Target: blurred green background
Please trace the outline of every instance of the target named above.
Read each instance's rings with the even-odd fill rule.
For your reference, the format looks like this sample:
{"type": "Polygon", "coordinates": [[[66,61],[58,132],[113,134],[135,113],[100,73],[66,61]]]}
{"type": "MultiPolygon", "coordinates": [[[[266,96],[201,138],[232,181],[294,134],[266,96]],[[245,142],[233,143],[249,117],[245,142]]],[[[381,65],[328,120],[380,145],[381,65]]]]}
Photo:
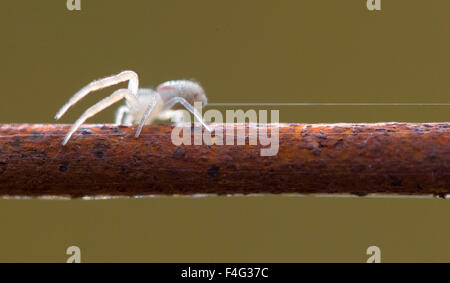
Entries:
{"type": "MultiPolygon", "coordinates": [[[[53,115],[76,91],[92,80],[128,69],[136,71],[140,76],[141,86],[154,86],[169,79],[195,78],[204,86],[210,102],[255,103],[259,102],[414,103],[449,103],[450,83],[450,32],[449,1],[382,0],[382,11],[367,11],[365,0],[343,1],[328,0],[278,1],[247,0],[243,1],[173,0],[169,1],[81,0],[82,11],[67,11],[65,1],[22,1],[2,1],[0,13],[2,102],[0,106],[0,123],[53,123],[53,115]]],[[[263,196],[259,197],[164,197],[144,199],[86,200],[0,200],[0,261],[66,261],[66,247],[73,245],[81,247],[82,261],[159,262],[182,262],[255,261],[261,262],[348,261],[364,262],[367,258],[366,249],[372,245],[380,246],[384,262],[409,261],[450,261],[449,201],[436,199],[335,198],[263,196]]],[[[417,122],[449,121],[449,106],[373,106],[295,107],[280,107],[280,120],[288,122],[364,122],[400,121],[417,122]]],[[[108,88],[86,98],[63,117],[61,123],[72,123],[88,107],[112,91],[108,88]]],[[[115,106],[88,121],[94,123],[113,122],[115,106]]]]}

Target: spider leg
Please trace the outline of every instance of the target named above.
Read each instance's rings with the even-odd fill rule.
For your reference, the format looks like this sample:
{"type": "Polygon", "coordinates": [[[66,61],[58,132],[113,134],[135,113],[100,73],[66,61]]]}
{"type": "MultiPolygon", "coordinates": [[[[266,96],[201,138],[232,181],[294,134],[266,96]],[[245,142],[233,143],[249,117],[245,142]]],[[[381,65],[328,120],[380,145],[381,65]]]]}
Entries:
{"type": "Polygon", "coordinates": [[[85,111],[74,124],[62,143],[64,145],[66,144],[76,130],[89,118],[124,98],[129,99],[132,95],[129,89],[119,89],[109,96],[103,99],[85,111]]]}
{"type": "Polygon", "coordinates": [[[212,131],[210,127],[204,122],[201,116],[195,108],[187,101],[184,98],[180,97],[172,97],[172,98],[168,100],[165,104],[165,108],[168,109],[172,108],[175,104],[179,103],[185,107],[188,111],[192,113],[197,120],[210,132],[212,131]]]}
{"type": "Polygon", "coordinates": [[[130,113],[126,115],[124,121],[124,125],[128,125],[126,126],[132,125],[133,119],[133,117],[130,113]]]}
{"type": "Polygon", "coordinates": [[[135,138],[138,138],[141,132],[143,127],[150,117],[152,121],[155,118],[156,114],[160,112],[159,110],[155,111],[155,108],[161,108],[161,99],[158,93],[157,95],[153,96],[149,105],[144,113],[144,114],[138,126],[138,128],[135,135],[135,138]],[[152,115],[152,117],[149,116],[152,115]]]}
{"type": "Polygon", "coordinates": [[[92,82],[80,90],[74,95],[70,99],[58,112],[55,117],[56,121],[71,107],[84,97],[91,92],[124,82],[129,80],[128,89],[132,95],[126,99],[130,99],[132,103],[137,103],[136,94],[137,96],[139,80],[138,82],[138,76],[135,72],[131,71],[124,71],[120,73],[109,77],[98,80],[92,82]]]}
{"type": "MultiPolygon", "coordinates": [[[[119,125],[122,124],[123,118],[126,117],[125,121],[126,119],[127,121],[129,114],[130,110],[128,106],[122,106],[117,110],[115,118],[115,124],[119,125]]],[[[126,121],[125,124],[127,124],[126,121]]]]}

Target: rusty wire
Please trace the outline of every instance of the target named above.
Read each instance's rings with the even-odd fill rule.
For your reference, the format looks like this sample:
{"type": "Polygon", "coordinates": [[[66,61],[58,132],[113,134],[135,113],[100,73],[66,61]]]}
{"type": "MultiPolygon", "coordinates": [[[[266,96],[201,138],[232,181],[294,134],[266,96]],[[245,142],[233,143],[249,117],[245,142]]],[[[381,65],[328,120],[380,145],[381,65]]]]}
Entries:
{"type": "MultiPolygon", "coordinates": [[[[262,145],[248,145],[250,128],[246,127],[245,145],[174,145],[171,141],[171,132],[174,126],[162,125],[146,126],[138,139],[134,138],[135,127],[128,127],[108,125],[84,125],[64,148],[60,142],[69,129],[70,125],[43,125],[13,124],[0,126],[0,196],[42,196],[46,195],[78,197],[103,195],[114,196],[217,194],[250,194],[254,193],[275,194],[283,193],[314,194],[345,194],[366,195],[375,193],[409,195],[431,195],[444,196],[450,193],[450,123],[384,123],[380,124],[280,124],[279,129],[279,150],[275,156],[260,156],[262,145]]],[[[216,125],[221,132],[224,125],[216,125]]]]}

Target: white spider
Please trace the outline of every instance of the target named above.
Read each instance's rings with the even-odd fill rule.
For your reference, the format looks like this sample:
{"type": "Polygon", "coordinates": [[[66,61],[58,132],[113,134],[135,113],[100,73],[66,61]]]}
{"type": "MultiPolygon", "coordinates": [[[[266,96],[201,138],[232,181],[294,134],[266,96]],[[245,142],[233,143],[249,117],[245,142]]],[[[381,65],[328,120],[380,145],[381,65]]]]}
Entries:
{"type": "Polygon", "coordinates": [[[126,105],[120,107],[117,112],[115,122],[117,124],[121,124],[124,119],[124,124],[129,125],[139,123],[136,133],[136,139],[140,134],[142,127],[146,124],[151,124],[156,118],[165,119],[171,119],[176,122],[181,122],[183,116],[174,111],[169,111],[178,103],[182,105],[198,119],[207,130],[212,131],[203,121],[201,116],[193,106],[194,102],[199,101],[204,105],[208,102],[204,91],[198,83],[187,80],[182,80],[168,81],[159,85],[155,90],[144,88],[139,88],[138,75],[132,71],[124,71],[118,74],[98,80],[92,82],[73,95],[69,101],[60,109],[54,118],[57,120],[72,106],[84,97],[91,92],[124,82],[129,81],[127,89],[121,89],[117,90],[88,109],[83,114],[74,124],[62,143],[64,146],[76,130],[89,118],[108,107],[124,98],[126,101],[126,105]]]}

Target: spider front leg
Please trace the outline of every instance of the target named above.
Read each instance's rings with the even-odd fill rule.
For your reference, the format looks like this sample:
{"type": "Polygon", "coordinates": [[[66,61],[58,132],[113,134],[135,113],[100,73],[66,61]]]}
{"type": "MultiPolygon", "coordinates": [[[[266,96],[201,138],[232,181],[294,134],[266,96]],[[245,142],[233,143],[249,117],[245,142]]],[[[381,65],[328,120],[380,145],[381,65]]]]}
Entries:
{"type": "Polygon", "coordinates": [[[94,81],[90,83],[75,94],[71,98],[58,112],[55,117],[56,120],[60,119],[66,111],[80,100],[91,92],[98,90],[127,81],[129,81],[128,88],[129,92],[133,95],[132,101],[135,103],[139,85],[138,75],[132,71],[124,71],[118,74],[98,80],[94,81]]]}
{"type": "Polygon", "coordinates": [[[109,96],[103,99],[85,111],[80,117],[74,124],[62,143],[64,145],[66,144],[76,130],[89,118],[124,98],[128,100],[133,100],[134,98],[133,94],[127,89],[119,89],[109,96]]]}

